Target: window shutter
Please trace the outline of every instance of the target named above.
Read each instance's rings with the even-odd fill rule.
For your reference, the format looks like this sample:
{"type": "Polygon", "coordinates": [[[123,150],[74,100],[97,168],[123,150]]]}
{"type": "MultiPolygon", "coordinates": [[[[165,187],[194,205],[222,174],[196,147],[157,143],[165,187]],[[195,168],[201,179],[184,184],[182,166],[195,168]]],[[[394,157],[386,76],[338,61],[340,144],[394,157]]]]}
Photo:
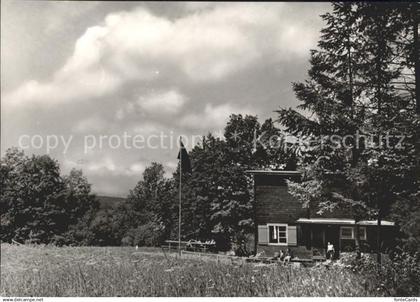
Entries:
{"type": "Polygon", "coordinates": [[[268,243],[268,226],[266,225],[258,225],[258,244],[265,245],[269,244],[268,243]]]}
{"type": "Polygon", "coordinates": [[[291,246],[297,246],[297,231],[296,226],[288,226],[288,245],[291,246]]]}

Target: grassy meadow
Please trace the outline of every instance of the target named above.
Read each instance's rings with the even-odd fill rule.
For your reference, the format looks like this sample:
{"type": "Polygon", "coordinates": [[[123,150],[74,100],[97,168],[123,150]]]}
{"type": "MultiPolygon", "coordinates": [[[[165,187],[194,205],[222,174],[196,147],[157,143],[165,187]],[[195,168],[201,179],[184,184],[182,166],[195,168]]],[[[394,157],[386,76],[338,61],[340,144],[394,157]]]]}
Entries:
{"type": "Polygon", "coordinates": [[[357,296],[386,295],[375,287],[374,281],[337,266],[332,267],[316,266],[309,268],[275,264],[271,265],[217,262],[209,259],[193,259],[185,257],[180,259],[176,254],[166,255],[159,249],[142,248],[137,251],[131,247],[78,247],[20,246],[1,244],[1,296],[207,296],[357,296]]]}

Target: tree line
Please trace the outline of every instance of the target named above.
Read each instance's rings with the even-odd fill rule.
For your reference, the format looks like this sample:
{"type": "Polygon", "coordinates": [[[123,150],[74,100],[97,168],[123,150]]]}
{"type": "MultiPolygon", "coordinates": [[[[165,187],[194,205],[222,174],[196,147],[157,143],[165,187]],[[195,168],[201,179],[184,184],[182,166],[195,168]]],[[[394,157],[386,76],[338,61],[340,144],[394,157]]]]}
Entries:
{"type": "MultiPolygon", "coordinates": [[[[165,171],[162,164],[154,162],[143,172],[142,178],[129,193],[126,201],[113,209],[101,210],[97,199],[91,192],[91,186],[80,170],[73,169],[69,175],[61,176],[58,162],[46,155],[29,157],[16,148],[8,149],[1,161],[1,184],[3,189],[1,193],[2,221],[2,241],[9,241],[82,245],[159,245],[164,239],[178,239],[178,215],[179,173],[177,169],[171,178],[164,178],[165,171]]],[[[193,148],[189,154],[193,166],[192,173],[184,174],[182,189],[183,201],[182,208],[183,216],[181,229],[182,239],[213,239],[217,236],[220,249],[229,249],[231,242],[243,242],[252,230],[253,225],[252,214],[252,179],[246,175],[245,170],[259,168],[296,169],[296,159],[294,153],[285,151],[283,138],[271,119],[266,119],[262,125],[255,116],[245,116],[232,114],[226,126],[222,139],[209,134],[203,137],[202,141],[193,148]],[[266,141],[273,138],[277,140],[274,144],[266,141]]]]}

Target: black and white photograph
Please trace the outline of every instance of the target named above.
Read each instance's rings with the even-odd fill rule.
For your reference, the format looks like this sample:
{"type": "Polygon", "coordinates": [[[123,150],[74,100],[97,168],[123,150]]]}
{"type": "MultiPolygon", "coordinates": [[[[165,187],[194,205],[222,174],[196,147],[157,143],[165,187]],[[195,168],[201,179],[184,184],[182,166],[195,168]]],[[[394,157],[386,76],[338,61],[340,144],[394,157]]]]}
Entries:
{"type": "Polygon", "coordinates": [[[1,5],[1,157],[0,161],[1,257],[0,301],[46,302],[64,298],[76,301],[140,301],[146,297],[168,300],[177,297],[262,297],[295,302],[307,296],[320,300],[416,302],[420,299],[420,89],[419,36],[420,2],[250,2],[82,1],[2,0],[1,5]]]}

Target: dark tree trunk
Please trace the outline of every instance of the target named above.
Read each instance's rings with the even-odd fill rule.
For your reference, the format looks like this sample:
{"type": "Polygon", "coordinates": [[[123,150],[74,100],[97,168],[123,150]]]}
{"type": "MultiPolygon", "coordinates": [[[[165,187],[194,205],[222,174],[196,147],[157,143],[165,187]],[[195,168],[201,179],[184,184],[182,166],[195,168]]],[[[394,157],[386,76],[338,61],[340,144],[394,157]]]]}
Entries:
{"type": "Polygon", "coordinates": [[[382,217],[381,205],[379,205],[378,213],[377,226],[377,261],[380,266],[381,263],[381,225],[382,217]]]}
{"type": "Polygon", "coordinates": [[[255,198],[256,192],[256,188],[255,177],[253,177],[253,203],[252,205],[253,209],[254,227],[254,251],[253,255],[256,256],[258,248],[258,240],[259,242],[258,233],[258,228],[256,210],[255,206],[256,204],[256,196],[255,198]]]}
{"type": "Polygon", "coordinates": [[[415,85],[416,107],[416,111],[417,115],[420,115],[420,82],[419,84],[420,72],[419,51],[418,29],[419,17],[417,13],[418,12],[417,10],[420,6],[418,3],[415,7],[413,15],[413,40],[414,46],[413,53],[415,72],[415,85]]]}
{"type": "MultiPolygon", "coordinates": [[[[415,77],[415,89],[416,105],[416,109],[417,121],[420,121],[420,81],[419,83],[420,75],[419,48],[418,29],[419,17],[417,13],[419,6],[417,2],[414,6],[413,21],[413,40],[414,46],[413,53],[414,63],[415,73],[414,71],[415,77]]],[[[416,134],[415,148],[416,152],[416,170],[417,180],[420,184],[420,127],[417,127],[416,134]]]]}
{"type": "Polygon", "coordinates": [[[358,220],[356,220],[355,231],[355,243],[356,259],[360,259],[361,257],[360,240],[360,236],[358,220]]]}

